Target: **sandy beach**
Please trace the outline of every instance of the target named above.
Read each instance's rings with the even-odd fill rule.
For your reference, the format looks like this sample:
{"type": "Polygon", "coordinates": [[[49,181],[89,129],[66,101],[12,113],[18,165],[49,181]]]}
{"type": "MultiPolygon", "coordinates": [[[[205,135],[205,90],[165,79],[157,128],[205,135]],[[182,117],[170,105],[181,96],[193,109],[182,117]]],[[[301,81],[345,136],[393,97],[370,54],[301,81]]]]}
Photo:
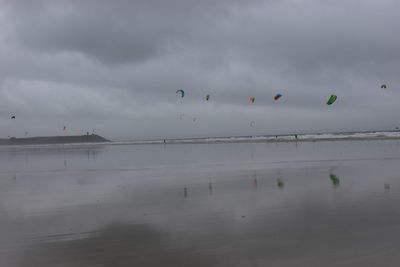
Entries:
{"type": "Polygon", "coordinates": [[[10,267],[85,266],[397,266],[400,259],[397,243],[400,232],[400,142],[396,140],[322,142],[194,144],[140,145],[97,145],[26,147],[0,147],[0,266],[10,267]]]}

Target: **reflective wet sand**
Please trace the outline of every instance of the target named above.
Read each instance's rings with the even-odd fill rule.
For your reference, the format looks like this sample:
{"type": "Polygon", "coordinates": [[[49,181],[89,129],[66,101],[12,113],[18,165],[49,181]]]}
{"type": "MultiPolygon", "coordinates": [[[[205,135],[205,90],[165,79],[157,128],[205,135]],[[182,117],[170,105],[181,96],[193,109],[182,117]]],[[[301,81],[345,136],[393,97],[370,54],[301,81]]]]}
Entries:
{"type": "Polygon", "coordinates": [[[0,148],[0,266],[217,266],[398,266],[400,261],[399,245],[400,225],[400,143],[396,141],[352,141],[352,142],[219,144],[187,144],[165,145],[6,147],[0,148]]]}

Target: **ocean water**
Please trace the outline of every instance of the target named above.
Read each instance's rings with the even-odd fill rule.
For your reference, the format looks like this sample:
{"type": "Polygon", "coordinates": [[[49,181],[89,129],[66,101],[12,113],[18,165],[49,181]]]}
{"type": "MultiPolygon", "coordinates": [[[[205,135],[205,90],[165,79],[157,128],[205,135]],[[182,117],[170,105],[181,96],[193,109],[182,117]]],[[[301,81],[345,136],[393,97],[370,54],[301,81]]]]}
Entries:
{"type": "Polygon", "coordinates": [[[398,241],[400,232],[400,142],[395,140],[361,141],[278,143],[175,144],[129,145],[80,145],[21,147],[0,147],[0,266],[191,266],[398,266],[400,261],[398,241]]]}

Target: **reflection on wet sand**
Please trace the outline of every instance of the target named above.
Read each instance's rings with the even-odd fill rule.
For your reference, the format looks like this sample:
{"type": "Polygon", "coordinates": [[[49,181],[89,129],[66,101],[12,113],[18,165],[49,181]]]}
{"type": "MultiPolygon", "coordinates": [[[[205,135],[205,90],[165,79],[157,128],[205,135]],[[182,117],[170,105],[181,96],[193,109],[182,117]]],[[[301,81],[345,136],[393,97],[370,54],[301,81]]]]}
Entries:
{"type": "Polygon", "coordinates": [[[87,149],[69,148],[32,153],[25,150],[0,152],[0,158],[8,160],[0,162],[0,266],[10,267],[83,266],[343,266],[397,266],[400,259],[398,251],[400,189],[398,155],[398,145],[369,142],[353,145],[354,151],[364,150],[362,155],[374,155],[373,159],[362,159],[359,154],[349,156],[352,144],[302,144],[296,147],[292,144],[268,145],[231,144],[227,145],[112,146],[93,156],[87,149]],[[248,162],[250,153],[254,153],[255,162],[248,162]],[[343,152],[350,160],[340,160],[343,152]],[[307,160],[303,155],[316,155],[307,160]]]}
{"type": "Polygon", "coordinates": [[[284,183],[282,179],[278,178],[277,181],[277,185],[279,188],[283,188],[284,187],[284,183]]]}
{"type": "Polygon", "coordinates": [[[184,198],[187,198],[188,194],[187,192],[187,188],[185,186],[184,189],[184,198]]]}
{"type": "MultiPolygon", "coordinates": [[[[41,236],[34,239],[31,245],[22,247],[16,266],[48,267],[55,266],[208,266],[322,266],[395,266],[399,258],[397,248],[398,221],[400,217],[400,212],[383,199],[377,201],[372,198],[364,203],[347,206],[331,206],[313,201],[321,197],[316,192],[309,194],[309,199],[293,199],[289,205],[276,204],[277,211],[251,208],[251,205],[245,205],[244,213],[235,215],[230,213],[208,212],[202,209],[191,211],[195,217],[185,214],[184,210],[170,215],[164,215],[163,225],[153,225],[157,220],[154,215],[148,214],[146,223],[113,224],[87,232],[41,236]]],[[[114,214],[109,209],[106,214],[114,214]]]]}
{"type": "Polygon", "coordinates": [[[384,189],[388,191],[389,189],[390,191],[390,184],[386,183],[384,185],[384,189]]]}
{"type": "Polygon", "coordinates": [[[19,266],[45,267],[64,266],[171,266],[209,266],[216,263],[216,258],[212,256],[204,254],[190,246],[186,247],[172,246],[170,238],[164,233],[162,233],[146,225],[111,225],[105,228],[89,233],[85,233],[85,237],[72,240],[62,241],[57,241],[57,236],[51,237],[28,248],[20,257],[19,266]]]}
{"type": "Polygon", "coordinates": [[[330,176],[329,176],[333,186],[335,186],[335,187],[340,185],[340,181],[339,178],[335,175],[334,174],[330,174],[330,176]]]}
{"type": "Polygon", "coordinates": [[[252,183],[254,186],[255,187],[259,186],[258,185],[256,176],[255,176],[252,181],[252,183]]]}

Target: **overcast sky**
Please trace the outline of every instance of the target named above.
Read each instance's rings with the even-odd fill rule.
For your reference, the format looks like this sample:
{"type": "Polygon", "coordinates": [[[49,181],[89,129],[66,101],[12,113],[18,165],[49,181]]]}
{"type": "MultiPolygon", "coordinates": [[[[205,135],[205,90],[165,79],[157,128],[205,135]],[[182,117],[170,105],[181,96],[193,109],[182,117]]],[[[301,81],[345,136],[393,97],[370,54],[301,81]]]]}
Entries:
{"type": "Polygon", "coordinates": [[[268,134],[355,130],[392,129],[400,125],[400,15],[400,0],[242,0],[63,0],[40,1],[0,0],[0,137],[30,135],[79,134],[92,131],[112,139],[136,139],[268,134]],[[332,107],[325,104],[330,94],[338,94],[338,100],[332,107]],[[175,91],[181,89],[186,91],[185,99],[179,99],[175,91]],[[277,92],[284,96],[278,101],[272,100],[277,92]],[[382,83],[388,83],[388,90],[379,89],[382,83]],[[205,94],[212,95],[209,103],[204,100],[205,94]],[[256,97],[255,103],[250,105],[248,97],[256,97]],[[254,128],[249,126],[251,121],[255,122],[254,128]],[[65,124],[67,132],[61,131],[65,124]],[[9,118],[15,114],[15,121],[9,118]]]}

